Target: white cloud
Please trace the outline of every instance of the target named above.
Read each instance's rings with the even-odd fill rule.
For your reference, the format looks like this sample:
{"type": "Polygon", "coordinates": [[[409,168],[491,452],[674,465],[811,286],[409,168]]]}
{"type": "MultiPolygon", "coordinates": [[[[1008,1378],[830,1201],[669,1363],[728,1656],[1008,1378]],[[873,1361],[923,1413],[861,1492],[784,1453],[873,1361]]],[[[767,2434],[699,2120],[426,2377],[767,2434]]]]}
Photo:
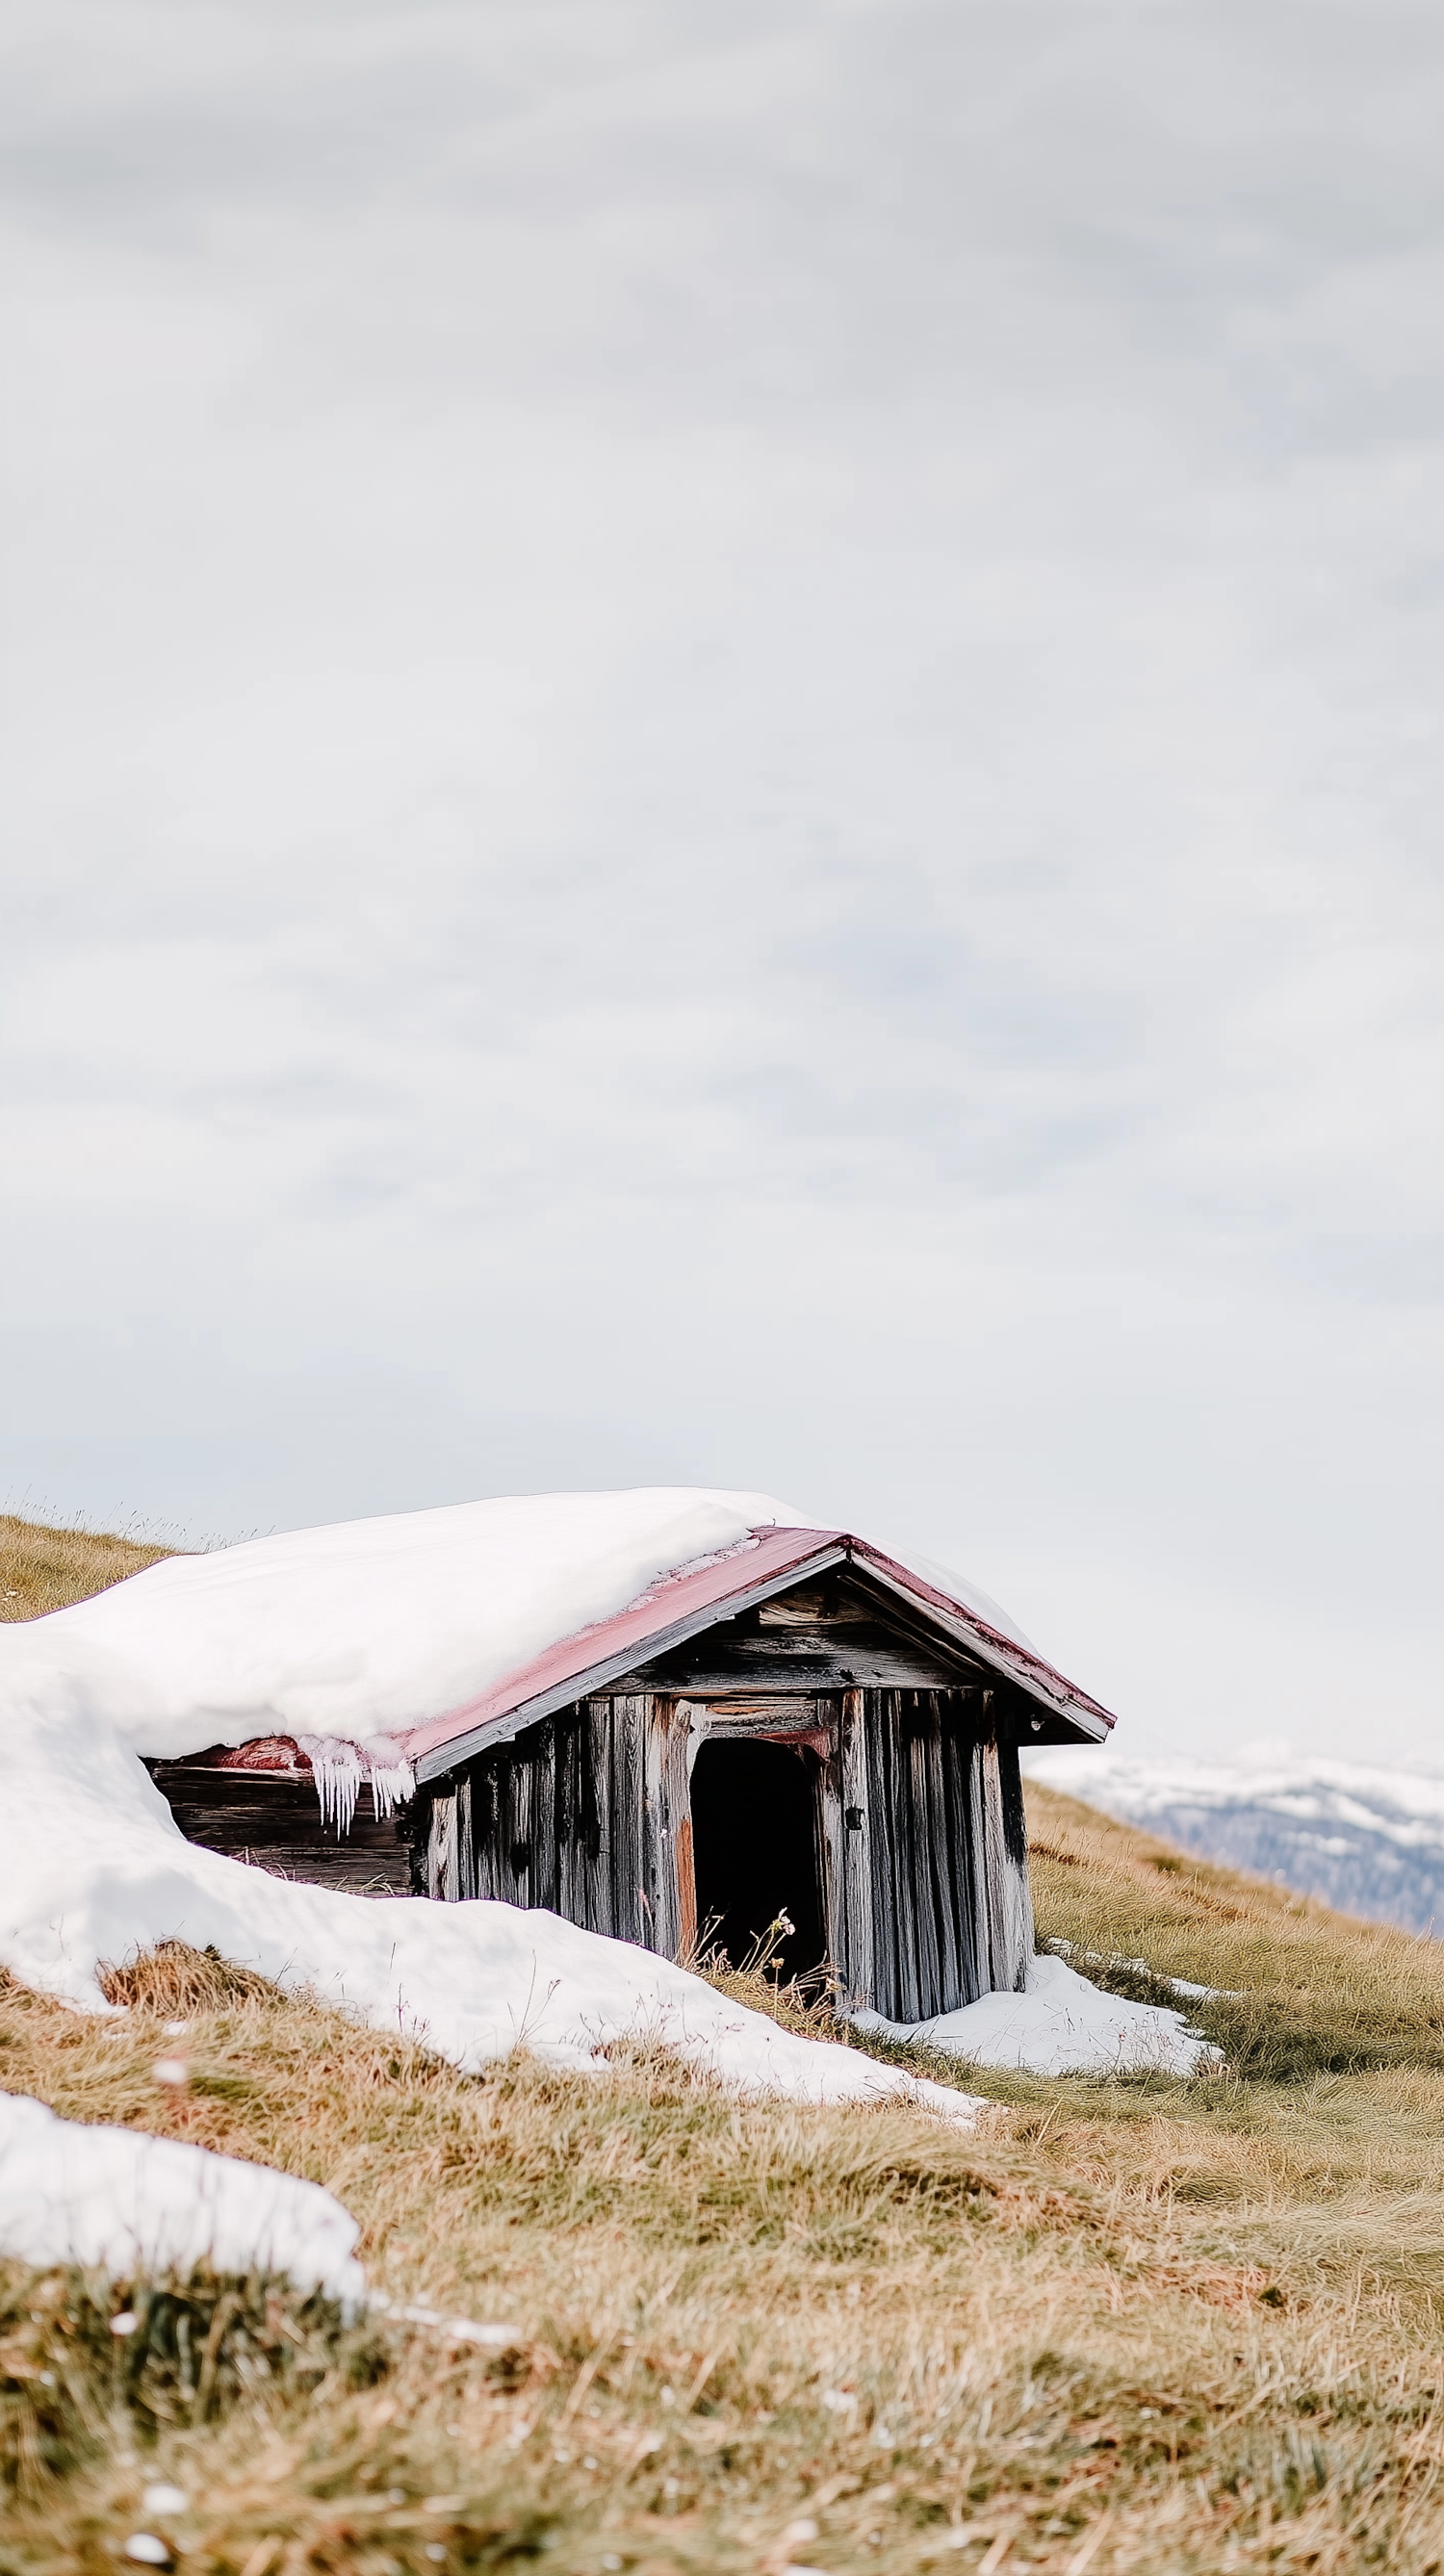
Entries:
{"type": "Polygon", "coordinates": [[[683,1478],[770,1484],[968,1565],[1142,1737],[1371,1723],[1411,1741],[1434,1707],[1440,1239],[1440,636],[1444,34],[1414,7],[829,6],[209,8],[62,1],[11,17],[5,338],[23,390],[5,426],[15,539],[8,605],[5,1408],[16,1494],[233,1530],[510,1486],[683,1478]]]}

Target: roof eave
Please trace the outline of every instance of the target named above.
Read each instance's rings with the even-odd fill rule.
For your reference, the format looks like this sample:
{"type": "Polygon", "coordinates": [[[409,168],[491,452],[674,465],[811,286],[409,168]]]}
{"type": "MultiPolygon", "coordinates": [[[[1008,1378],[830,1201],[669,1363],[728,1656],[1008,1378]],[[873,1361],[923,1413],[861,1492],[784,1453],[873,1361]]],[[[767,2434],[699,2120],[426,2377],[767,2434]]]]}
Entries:
{"type": "Polygon", "coordinates": [[[867,1542],[850,1536],[846,1544],[849,1558],[898,1597],[926,1609],[930,1617],[973,1657],[991,1667],[1086,1742],[1104,1743],[1116,1722],[1112,1714],[1079,1690],[1041,1658],[991,1626],[979,1614],[966,1612],[948,1601],[936,1588],[867,1542]]]}
{"type": "Polygon", "coordinates": [[[547,1687],[418,1754],[413,1765],[418,1784],[437,1779],[482,1752],[511,1741],[521,1731],[581,1699],[601,1693],[615,1681],[688,1642],[693,1637],[842,1562],[849,1551],[839,1536],[803,1555],[764,1578],[694,1609],[638,1642],[635,1638],[595,1661],[559,1677],[547,1687]]]}

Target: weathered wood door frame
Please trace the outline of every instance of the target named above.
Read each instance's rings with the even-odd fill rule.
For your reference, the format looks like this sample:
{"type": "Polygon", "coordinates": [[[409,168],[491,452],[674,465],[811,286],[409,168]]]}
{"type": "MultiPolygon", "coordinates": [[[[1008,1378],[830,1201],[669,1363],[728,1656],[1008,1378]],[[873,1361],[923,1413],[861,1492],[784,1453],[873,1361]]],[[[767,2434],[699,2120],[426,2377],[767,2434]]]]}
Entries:
{"type": "Polygon", "coordinates": [[[811,1750],[819,1755],[814,1826],[827,1964],[831,1970],[837,1957],[836,1910],[828,1836],[829,1776],[835,1753],[840,1699],[839,1695],[798,1695],[791,1701],[745,1702],[682,1696],[673,1702],[668,1734],[679,1767],[669,1813],[671,1846],[678,1891],[677,1908],[684,1939],[674,1956],[690,1960],[703,1928],[698,1921],[690,1782],[696,1758],[706,1741],[751,1740],[811,1750]]]}

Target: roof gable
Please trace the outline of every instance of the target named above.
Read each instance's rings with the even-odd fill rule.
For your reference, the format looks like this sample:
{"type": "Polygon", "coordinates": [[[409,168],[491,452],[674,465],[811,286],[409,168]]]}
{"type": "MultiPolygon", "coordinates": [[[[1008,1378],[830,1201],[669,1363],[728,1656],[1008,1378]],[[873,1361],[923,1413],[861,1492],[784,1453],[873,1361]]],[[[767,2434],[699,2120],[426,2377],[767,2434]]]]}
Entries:
{"type": "Polygon", "coordinates": [[[433,1778],[581,1698],[596,1694],[683,1648],[703,1633],[846,1563],[884,1597],[891,1596],[910,1624],[1018,1688],[1042,1715],[1053,1741],[1102,1741],[1114,1722],[1110,1714],[1020,1642],[990,1625],[979,1612],[854,1534],[838,1530],[775,1527],[756,1532],[750,1545],[718,1561],[657,1583],[619,1614],[553,1645],[460,1706],[410,1732],[404,1745],[420,1779],[433,1778]]]}

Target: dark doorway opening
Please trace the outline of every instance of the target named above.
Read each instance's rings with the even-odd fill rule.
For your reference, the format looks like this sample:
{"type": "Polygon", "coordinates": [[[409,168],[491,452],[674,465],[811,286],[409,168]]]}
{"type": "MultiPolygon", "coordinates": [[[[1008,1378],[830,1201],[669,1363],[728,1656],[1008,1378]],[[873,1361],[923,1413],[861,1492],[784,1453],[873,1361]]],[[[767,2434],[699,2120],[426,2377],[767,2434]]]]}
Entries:
{"type": "Polygon", "coordinates": [[[711,1740],[701,1745],[694,1767],[691,1786],[698,1929],[708,1944],[721,1945],[735,1967],[782,1913],[795,1927],[782,1941],[778,1955],[784,1976],[801,1976],[824,1965],[826,1946],[819,1867],[818,1758],[811,1750],[751,1739],[711,1740]]]}

